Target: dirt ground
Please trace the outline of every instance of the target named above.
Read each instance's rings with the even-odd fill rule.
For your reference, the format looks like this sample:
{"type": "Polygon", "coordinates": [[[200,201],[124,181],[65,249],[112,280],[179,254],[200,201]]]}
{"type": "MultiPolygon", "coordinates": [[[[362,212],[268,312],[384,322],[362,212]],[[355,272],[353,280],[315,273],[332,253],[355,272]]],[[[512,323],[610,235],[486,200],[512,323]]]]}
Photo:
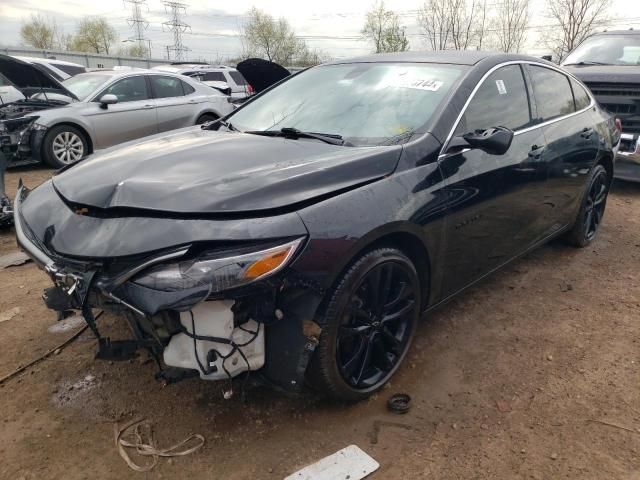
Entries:
{"type": "MultiPolygon", "coordinates": [[[[524,257],[423,320],[409,357],[388,388],[367,402],[349,406],[331,404],[307,396],[295,399],[261,387],[249,391],[246,405],[239,396],[224,401],[221,384],[190,380],[163,388],[154,380],[155,366],[145,357],[129,362],[94,361],[95,341],[87,332],[62,351],[0,386],[0,479],[120,479],[125,478],[280,479],[302,467],[353,443],[359,446],[380,463],[380,469],[370,478],[381,479],[503,479],[640,479],[640,185],[617,183],[614,187],[599,237],[592,247],[578,251],[555,242],[524,257]],[[160,446],[176,442],[193,432],[205,436],[206,446],[191,456],[161,460],[150,473],[135,473],[126,466],[114,447],[114,418],[146,417],[153,422],[160,446]],[[386,412],[386,398],[397,392],[410,393],[413,409],[403,417],[386,412]]],[[[39,298],[49,279],[32,264],[0,270],[0,314],[19,307],[16,317],[0,323],[0,378],[66,339],[79,327],[59,323],[39,298]]],[[[13,195],[19,176],[31,187],[47,178],[51,171],[34,169],[10,172],[8,189],[13,195]]],[[[17,250],[13,232],[0,234],[0,255],[17,250]]],[[[101,321],[114,328],[120,327],[116,318],[105,316],[101,321]]]]}

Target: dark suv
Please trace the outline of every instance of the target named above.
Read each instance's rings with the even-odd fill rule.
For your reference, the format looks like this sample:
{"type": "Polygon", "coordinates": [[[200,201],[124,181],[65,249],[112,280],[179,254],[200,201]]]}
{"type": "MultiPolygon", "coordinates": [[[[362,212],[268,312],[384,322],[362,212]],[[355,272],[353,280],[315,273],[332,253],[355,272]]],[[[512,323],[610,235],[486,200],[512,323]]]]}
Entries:
{"type": "Polygon", "coordinates": [[[590,88],[596,99],[604,108],[621,120],[623,132],[617,157],[615,177],[640,182],[640,107],[640,31],[626,30],[604,32],[592,35],[576,48],[563,62],[563,66],[581,80],[590,88]]]}

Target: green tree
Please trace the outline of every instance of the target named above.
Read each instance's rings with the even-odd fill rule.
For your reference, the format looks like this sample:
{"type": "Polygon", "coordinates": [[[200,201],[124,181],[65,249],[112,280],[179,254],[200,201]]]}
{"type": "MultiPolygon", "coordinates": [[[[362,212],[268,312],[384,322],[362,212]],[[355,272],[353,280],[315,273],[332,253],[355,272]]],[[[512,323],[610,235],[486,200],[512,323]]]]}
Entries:
{"type": "Polygon", "coordinates": [[[282,65],[292,65],[296,58],[304,54],[307,49],[305,42],[297,38],[293,29],[285,18],[276,19],[272,16],[254,7],[248,13],[248,20],[243,28],[242,37],[244,50],[243,54],[245,58],[254,56],[264,58],[282,65]]]}
{"type": "Polygon", "coordinates": [[[112,46],[117,40],[117,35],[116,31],[108,22],[104,17],[86,17],[80,21],[76,35],[72,39],[70,43],[71,49],[76,51],[91,52],[109,54],[112,46]]]}
{"type": "Polygon", "coordinates": [[[364,38],[372,42],[374,46],[375,53],[392,52],[399,52],[409,50],[409,42],[406,36],[404,27],[400,25],[398,15],[394,12],[385,8],[383,0],[374,5],[372,9],[367,13],[364,27],[361,32],[364,38]]]}
{"type": "Polygon", "coordinates": [[[20,32],[21,41],[25,44],[40,49],[52,49],[57,46],[58,34],[58,29],[54,20],[48,20],[44,18],[39,14],[31,14],[30,20],[22,25],[20,32]]]}

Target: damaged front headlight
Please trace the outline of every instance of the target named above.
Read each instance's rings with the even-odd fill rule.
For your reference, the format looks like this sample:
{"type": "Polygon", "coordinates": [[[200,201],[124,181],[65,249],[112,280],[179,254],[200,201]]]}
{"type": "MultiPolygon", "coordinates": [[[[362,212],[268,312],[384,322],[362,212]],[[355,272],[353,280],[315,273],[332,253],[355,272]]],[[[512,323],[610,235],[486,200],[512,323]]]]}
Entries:
{"type": "Polygon", "coordinates": [[[160,265],[151,268],[134,278],[133,282],[139,285],[157,290],[172,292],[190,289],[200,286],[210,286],[210,292],[215,293],[248,284],[272,275],[283,269],[289,262],[302,242],[302,238],[281,245],[256,251],[228,252],[224,255],[214,252],[206,252],[194,259],[177,263],[160,265]]]}

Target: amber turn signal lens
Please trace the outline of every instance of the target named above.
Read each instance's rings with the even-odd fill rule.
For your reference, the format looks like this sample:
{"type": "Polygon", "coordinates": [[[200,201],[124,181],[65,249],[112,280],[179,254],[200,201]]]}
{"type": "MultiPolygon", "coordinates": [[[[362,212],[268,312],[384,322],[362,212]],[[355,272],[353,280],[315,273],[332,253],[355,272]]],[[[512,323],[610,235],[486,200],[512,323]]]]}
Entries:
{"type": "Polygon", "coordinates": [[[245,279],[256,279],[278,268],[286,261],[293,246],[288,246],[290,247],[275,252],[271,252],[253,263],[247,268],[244,275],[245,279]]]}

